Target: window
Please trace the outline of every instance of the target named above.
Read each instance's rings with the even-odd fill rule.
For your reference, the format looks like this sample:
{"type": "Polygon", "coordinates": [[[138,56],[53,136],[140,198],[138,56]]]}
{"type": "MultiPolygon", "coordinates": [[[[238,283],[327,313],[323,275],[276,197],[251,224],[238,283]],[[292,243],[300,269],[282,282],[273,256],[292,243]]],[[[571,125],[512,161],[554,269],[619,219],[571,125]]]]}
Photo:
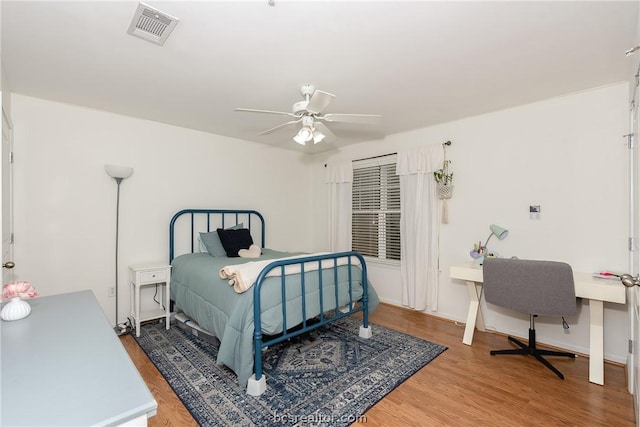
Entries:
{"type": "Polygon", "coordinates": [[[400,261],[400,186],[399,177],[396,173],[396,154],[353,162],[352,204],[352,248],[365,256],[386,260],[400,261]]]}

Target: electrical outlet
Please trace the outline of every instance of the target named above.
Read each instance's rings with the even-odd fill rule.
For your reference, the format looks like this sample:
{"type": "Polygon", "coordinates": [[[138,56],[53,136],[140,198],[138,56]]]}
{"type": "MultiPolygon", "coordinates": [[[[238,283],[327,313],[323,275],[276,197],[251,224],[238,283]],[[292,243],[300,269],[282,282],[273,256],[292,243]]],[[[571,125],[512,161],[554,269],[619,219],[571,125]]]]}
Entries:
{"type": "Polygon", "coordinates": [[[115,287],[110,287],[107,289],[108,297],[115,297],[115,287]]]}

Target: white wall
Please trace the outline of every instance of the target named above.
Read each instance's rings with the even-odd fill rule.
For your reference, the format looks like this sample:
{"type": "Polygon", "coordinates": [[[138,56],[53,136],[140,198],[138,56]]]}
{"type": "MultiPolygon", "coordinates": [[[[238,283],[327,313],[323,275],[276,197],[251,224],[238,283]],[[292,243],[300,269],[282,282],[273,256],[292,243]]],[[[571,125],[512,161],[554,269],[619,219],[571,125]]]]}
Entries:
{"type": "Polygon", "coordinates": [[[121,183],[120,228],[119,321],[123,321],[129,313],[128,265],[148,261],[168,262],[168,227],[172,215],[183,208],[249,208],[261,211],[267,221],[266,238],[268,246],[276,249],[309,251],[311,247],[311,230],[309,226],[311,199],[309,192],[311,177],[309,168],[302,160],[302,154],[262,145],[148,121],[13,94],[12,113],[15,131],[15,246],[16,280],[30,280],[42,296],[92,288],[111,323],[115,316],[115,299],[107,297],[107,290],[114,282],[116,184],[104,171],[104,164],[114,164],[134,167],[134,174],[121,183]]]}
{"type": "MultiPolygon", "coordinates": [[[[454,141],[448,152],[455,172],[455,194],[449,202],[449,224],[441,227],[441,266],[438,316],[464,322],[468,301],[465,285],[448,277],[449,265],[466,259],[474,241],[487,239],[489,223],[497,223],[511,230],[505,241],[492,241],[491,248],[503,255],[569,261],[577,271],[627,268],[627,150],[624,138],[628,125],[628,85],[623,83],[409,132],[315,156],[311,162],[298,153],[166,125],[17,95],[12,97],[16,160],[15,185],[16,278],[33,282],[42,295],[92,288],[112,323],[115,299],[107,297],[107,287],[112,286],[115,214],[115,183],[103,172],[104,163],[134,166],[134,175],[122,183],[120,266],[120,321],[125,318],[129,306],[126,267],[133,262],[167,259],[168,221],[173,213],[185,207],[255,208],[266,214],[268,247],[309,251],[327,250],[327,201],[323,163],[340,159],[355,159],[448,140],[454,141]],[[542,220],[529,221],[528,204],[542,205],[542,220]]],[[[556,321],[539,320],[538,327],[540,341],[588,353],[588,308],[585,303],[566,334],[556,321]]],[[[625,306],[605,305],[605,358],[625,362],[629,326],[625,306]]],[[[399,270],[370,264],[370,278],[384,301],[401,304],[399,270]]],[[[527,319],[484,306],[486,324],[503,332],[526,335],[527,319]]]]}
{"type": "MultiPolygon", "coordinates": [[[[567,261],[577,271],[591,272],[603,269],[626,271],[628,265],[627,238],[628,191],[626,134],[628,130],[628,84],[621,83],[501,111],[391,136],[382,141],[372,141],[316,157],[314,190],[324,196],[314,199],[315,220],[325,226],[316,228],[314,239],[316,251],[327,247],[326,194],[323,163],[339,160],[361,158],[429,144],[440,144],[450,139],[454,144],[447,150],[455,176],[455,194],[449,202],[449,224],[440,226],[440,274],[438,311],[434,315],[465,322],[469,298],[464,283],[449,279],[448,271],[451,264],[469,259],[473,243],[488,238],[490,224],[496,223],[511,231],[503,242],[493,238],[489,247],[503,256],[567,261]],[[541,220],[529,220],[529,204],[541,204],[541,220]]],[[[567,334],[555,319],[540,319],[537,323],[539,341],[588,353],[588,306],[584,301],[578,316],[568,320],[572,327],[567,334]]],[[[626,362],[628,330],[626,306],[605,304],[605,358],[626,362]]],[[[400,277],[398,269],[369,265],[370,277],[382,300],[401,305],[400,277]]],[[[487,325],[503,332],[526,337],[529,318],[483,306],[487,325]]]]}

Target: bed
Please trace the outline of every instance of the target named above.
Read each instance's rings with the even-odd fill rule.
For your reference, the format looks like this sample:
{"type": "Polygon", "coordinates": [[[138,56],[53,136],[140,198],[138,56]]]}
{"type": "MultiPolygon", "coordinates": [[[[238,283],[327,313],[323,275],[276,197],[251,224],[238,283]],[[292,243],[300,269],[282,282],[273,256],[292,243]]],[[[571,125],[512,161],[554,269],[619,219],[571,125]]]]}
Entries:
{"type": "Polygon", "coordinates": [[[367,279],[366,262],[358,252],[323,253],[307,254],[276,251],[265,246],[265,221],[260,213],[254,210],[186,209],[175,214],[170,223],[169,254],[172,270],[170,293],[174,311],[199,330],[216,337],[221,341],[216,363],[226,365],[237,374],[239,387],[246,387],[248,394],[258,396],[266,390],[266,382],[262,370],[262,350],[269,346],[302,334],[355,313],[363,313],[359,336],[367,339],[372,335],[367,316],[379,303],[377,295],[367,279]],[[251,249],[257,249],[257,258],[229,257],[206,245],[211,237],[218,237],[217,229],[223,230],[218,236],[223,237],[231,233],[225,230],[240,230],[232,235],[249,234],[254,244],[251,249]],[[238,275],[221,277],[222,272],[238,270],[238,275]],[[244,286],[238,286],[238,277],[244,277],[244,286]]]}

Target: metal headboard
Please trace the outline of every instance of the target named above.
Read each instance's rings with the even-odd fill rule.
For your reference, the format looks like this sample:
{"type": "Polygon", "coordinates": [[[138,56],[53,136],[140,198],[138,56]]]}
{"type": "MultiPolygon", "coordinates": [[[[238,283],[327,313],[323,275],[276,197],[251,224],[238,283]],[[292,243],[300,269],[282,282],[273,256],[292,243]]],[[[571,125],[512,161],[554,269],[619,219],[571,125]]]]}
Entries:
{"type": "Polygon", "coordinates": [[[169,263],[173,260],[176,255],[176,245],[187,243],[187,252],[193,253],[196,247],[197,238],[200,232],[209,232],[214,231],[218,228],[227,228],[238,224],[243,223],[245,228],[249,229],[255,242],[256,236],[260,236],[260,247],[265,248],[265,222],[262,214],[254,210],[203,209],[185,209],[176,213],[172,218],[170,223],[169,250],[169,263]],[[180,240],[176,240],[176,233],[180,235],[180,240]]]}

